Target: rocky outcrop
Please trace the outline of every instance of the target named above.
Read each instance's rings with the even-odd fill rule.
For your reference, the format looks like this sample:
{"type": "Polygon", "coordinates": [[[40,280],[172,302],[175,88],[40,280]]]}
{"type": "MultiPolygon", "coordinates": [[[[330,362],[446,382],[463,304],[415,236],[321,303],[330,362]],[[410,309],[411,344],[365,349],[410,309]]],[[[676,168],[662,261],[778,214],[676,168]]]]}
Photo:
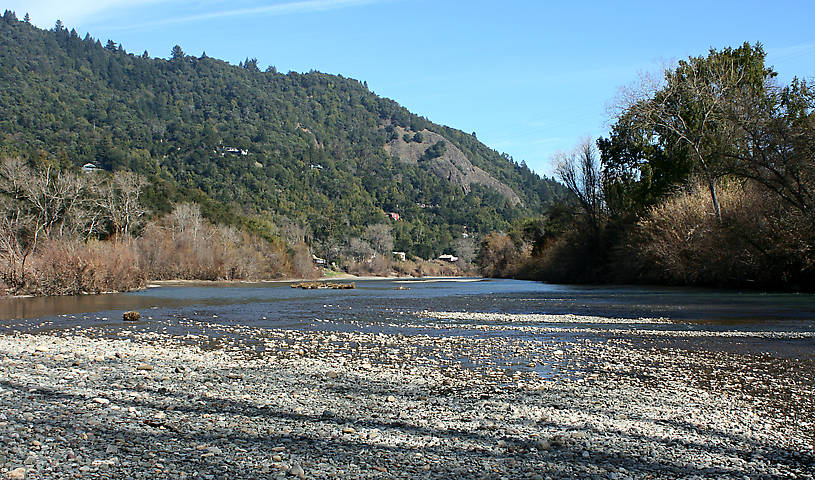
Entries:
{"type": "Polygon", "coordinates": [[[472,184],[479,184],[495,190],[503,196],[513,205],[521,204],[521,200],[511,188],[498,180],[482,169],[472,164],[465,154],[451,142],[441,135],[427,130],[420,131],[420,142],[415,139],[416,132],[409,131],[401,127],[395,126],[395,130],[398,134],[396,138],[386,143],[385,148],[391,156],[403,162],[416,165],[421,164],[436,175],[459,187],[466,193],[470,191],[472,184]],[[446,142],[444,152],[439,157],[429,158],[425,153],[440,141],[446,142]],[[410,141],[405,140],[405,136],[409,137],[410,141]]]}

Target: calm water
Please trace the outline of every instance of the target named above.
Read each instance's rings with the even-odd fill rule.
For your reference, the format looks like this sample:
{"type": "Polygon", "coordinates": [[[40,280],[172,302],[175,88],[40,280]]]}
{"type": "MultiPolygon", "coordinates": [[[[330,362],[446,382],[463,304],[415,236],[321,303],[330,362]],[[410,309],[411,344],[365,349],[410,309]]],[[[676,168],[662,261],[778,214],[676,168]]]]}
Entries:
{"type": "Polygon", "coordinates": [[[443,335],[465,335],[540,336],[554,340],[579,336],[642,338],[642,329],[712,332],[804,332],[804,338],[781,338],[701,336],[683,340],[685,346],[692,348],[743,350],[747,352],[815,359],[815,294],[770,294],[678,288],[565,286],[513,280],[444,281],[358,281],[355,290],[303,290],[290,288],[288,284],[272,283],[158,287],[134,293],[69,297],[0,299],[0,331],[58,329],[88,326],[108,328],[112,331],[122,327],[122,311],[139,310],[144,318],[139,328],[190,334],[190,321],[210,324],[278,328],[381,331],[388,333],[443,335]],[[468,323],[497,326],[507,324],[499,322],[442,320],[415,315],[424,310],[529,314],[574,314],[621,318],[662,317],[670,319],[671,323],[645,326],[637,323],[597,325],[523,323],[524,326],[541,327],[541,331],[530,331],[468,329],[468,323]]]}

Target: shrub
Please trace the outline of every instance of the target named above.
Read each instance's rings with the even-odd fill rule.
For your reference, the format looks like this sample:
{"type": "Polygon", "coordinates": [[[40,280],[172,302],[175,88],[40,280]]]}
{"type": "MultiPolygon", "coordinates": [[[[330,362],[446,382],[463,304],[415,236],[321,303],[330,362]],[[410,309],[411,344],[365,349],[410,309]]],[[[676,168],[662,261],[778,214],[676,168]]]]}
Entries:
{"type": "Polygon", "coordinates": [[[722,214],[721,223],[717,220],[710,205],[710,197],[705,185],[695,184],[651,209],[638,224],[631,247],[638,256],[642,272],[657,272],[650,280],[679,284],[757,286],[776,288],[813,281],[813,226],[803,216],[785,206],[752,183],[731,182],[720,183],[719,192],[722,214]]]}

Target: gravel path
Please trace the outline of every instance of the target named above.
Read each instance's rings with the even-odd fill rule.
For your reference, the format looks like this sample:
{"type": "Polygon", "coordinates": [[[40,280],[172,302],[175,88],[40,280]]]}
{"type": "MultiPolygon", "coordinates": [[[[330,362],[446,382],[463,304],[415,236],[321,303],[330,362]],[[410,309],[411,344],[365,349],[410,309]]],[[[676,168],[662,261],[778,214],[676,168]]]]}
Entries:
{"type": "Polygon", "coordinates": [[[214,326],[213,338],[192,338],[124,327],[104,335],[93,329],[0,334],[0,476],[11,478],[187,478],[191,479],[372,478],[540,479],[545,478],[625,479],[630,478],[815,478],[815,392],[812,361],[651,346],[640,338],[574,339],[563,342],[514,338],[283,330],[214,326]]]}

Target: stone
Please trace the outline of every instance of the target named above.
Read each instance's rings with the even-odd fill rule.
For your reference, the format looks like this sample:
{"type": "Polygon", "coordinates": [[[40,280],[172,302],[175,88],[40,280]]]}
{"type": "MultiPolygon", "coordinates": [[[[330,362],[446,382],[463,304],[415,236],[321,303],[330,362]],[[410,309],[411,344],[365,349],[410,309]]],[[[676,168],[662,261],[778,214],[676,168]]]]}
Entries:
{"type": "Polygon", "coordinates": [[[295,464],[290,468],[288,473],[293,476],[295,476],[301,479],[305,478],[305,473],[302,467],[298,464],[295,464]]]}
{"type": "Polygon", "coordinates": [[[123,313],[123,320],[125,321],[132,322],[139,321],[141,317],[140,313],[137,311],[128,311],[123,313]]]}
{"type": "Polygon", "coordinates": [[[356,432],[354,428],[350,427],[345,427],[342,429],[342,433],[347,434],[353,434],[356,432]]]}
{"type": "Polygon", "coordinates": [[[551,448],[551,443],[549,440],[545,439],[540,439],[536,441],[535,446],[536,449],[541,451],[548,450],[551,448]]]}
{"type": "Polygon", "coordinates": [[[149,364],[143,363],[141,363],[137,365],[136,369],[140,371],[151,371],[153,370],[153,366],[149,364]]]}
{"type": "Polygon", "coordinates": [[[106,399],[106,398],[97,397],[93,399],[94,402],[99,404],[102,405],[106,405],[110,404],[110,400],[106,399]]]}
{"type": "Polygon", "coordinates": [[[7,478],[10,480],[20,480],[25,479],[26,475],[26,469],[22,467],[20,467],[13,470],[7,474],[7,478]]]}
{"type": "Polygon", "coordinates": [[[396,398],[395,397],[391,395],[392,396],[388,396],[386,400],[387,402],[392,403],[396,402],[396,398]]]}

